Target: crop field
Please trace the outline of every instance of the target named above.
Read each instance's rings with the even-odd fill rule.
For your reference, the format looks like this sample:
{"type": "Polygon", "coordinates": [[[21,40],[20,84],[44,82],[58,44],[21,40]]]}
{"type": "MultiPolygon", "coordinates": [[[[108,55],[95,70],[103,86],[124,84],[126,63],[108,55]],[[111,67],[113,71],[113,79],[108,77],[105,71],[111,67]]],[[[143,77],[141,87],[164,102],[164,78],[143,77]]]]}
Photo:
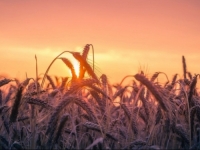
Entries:
{"type": "Polygon", "coordinates": [[[87,58],[89,52],[92,53],[92,45],[87,44],[81,53],[76,52],[66,51],[57,56],[51,63],[42,77],[38,76],[37,69],[37,60],[36,63],[36,77],[24,79],[24,82],[14,78],[0,77],[0,149],[93,149],[97,150],[106,149],[200,149],[200,98],[197,87],[199,76],[198,74],[191,74],[187,69],[185,57],[182,55],[182,66],[180,58],[180,67],[183,66],[183,74],[174,73],[173,79],[168,78],[165,72],[156,72],[152,75],[148,76],[142,71],[132,75],[126,75],[123,79],[119,79],[119,83],[114,85],[110,84],[106,75],[97,76],[94,70],[94,64],[88,63],[87,58]],[[47,75],[52,65],[57,59],[61,59],[72,74],[68,77],[60,77],[47,75]],[[70,53],[79,63],[79,74],[77,74],[73,65],[69,59],[61,56],[64,53],[70,53]],[[166,84],[160,84],[157,80],[160,74],[166,77],[166,84]],[[125,85],[124,80],[130,80],[131,84],[125,85]]]}

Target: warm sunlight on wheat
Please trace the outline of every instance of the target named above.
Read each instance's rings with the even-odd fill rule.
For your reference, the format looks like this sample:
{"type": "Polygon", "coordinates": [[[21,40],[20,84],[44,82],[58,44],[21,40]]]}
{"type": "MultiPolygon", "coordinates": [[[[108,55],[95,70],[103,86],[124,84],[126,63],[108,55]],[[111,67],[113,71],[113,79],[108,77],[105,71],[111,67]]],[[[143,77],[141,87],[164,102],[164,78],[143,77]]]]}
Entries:
{"type": "Polygon", "coordinates": [[[188,70],[185,57],[182,55],[183,78],[177,74],[170,80],[165,73],[158,71],[153,74],[149,77],[145,75],[144,70],[139,71],[139,73],[125,76],[120,83],[114,85],[110,84],[106,74],[99,76],[93,70],[91,65],[87,62],[88,54],[90,50],[87,44],[81,53],[77,53],[71,52],[73,58],[61,56],[63,52],[53,59],[48,68],[43,78],[34,79],[28,78],[21,82],[18,79],[0,78],[0,149],[92,149],[90,148],[99,150],[108,148],[115,149],[199,149],[200,111],[199,91],[196,89],[199,76],[191,73],[188,70]],[[58,77],[47,74],[54,62],[60,60],[64,63],[66,68],[70,70],[71,76],[58,77]],[[167,81],[164,85],[157,81],[164,73],[167,81]],[[133,81],[123,87],[124,79],[133,81]],[[47,84],[41,86],[45,79],[47,84]]]}
{"type": "Polygon", "coordinates": [[[64,0],[50,1],[23,0],[17,1],[7,0],[0,0],[0,114],[0,149],[33,150],[77,150],[81,149],[92,150],[170,150],[177,149],[200,150],[200,47],[200,0],[146,0],[104,1],[100,0],[88,1],[74,1],[64,0]]]}

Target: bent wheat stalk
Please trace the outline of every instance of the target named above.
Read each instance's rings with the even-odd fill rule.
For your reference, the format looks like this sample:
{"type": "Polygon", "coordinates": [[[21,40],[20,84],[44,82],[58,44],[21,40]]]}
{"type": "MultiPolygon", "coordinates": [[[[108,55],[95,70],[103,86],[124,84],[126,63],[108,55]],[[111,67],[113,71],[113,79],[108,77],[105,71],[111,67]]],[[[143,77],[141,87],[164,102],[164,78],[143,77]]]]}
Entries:
{"type": "Polygon", "coordinates": [[[63,54],[67,52],[70,53],[70,51],[63,51],[63,52],[58,55],[58,56],[54,58],[48,67],[46,71],[42,80],[41,87],[42,89],[47,75],[50,68],[57,58],[61,56],[63,54]]]}
{"type": "Polygon", "coordinates": [[[140,74],[136,74],[135,76],[134,74],[135,79],[139,81],[148,88],[148,89],[153,95],[156,99],[162,108],[163,110],[168,111],[166,104],[165,104],[163,99],[160,94],[154,86],[145,76],[140,74]]]}
{"type": "Polygon", "coordinates": [[[12,81],[14,80],[8,79],[4,78],[6,79],[0,80],[0,87],[7,84],[12,81]]]}

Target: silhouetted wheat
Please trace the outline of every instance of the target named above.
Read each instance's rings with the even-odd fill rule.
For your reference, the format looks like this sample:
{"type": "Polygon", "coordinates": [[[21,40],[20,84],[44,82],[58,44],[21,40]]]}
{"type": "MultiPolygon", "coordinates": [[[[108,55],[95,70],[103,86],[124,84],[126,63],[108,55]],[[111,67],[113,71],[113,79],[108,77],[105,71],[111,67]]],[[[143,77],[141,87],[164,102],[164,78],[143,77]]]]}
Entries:
{"type": "Polygon", "coordinates": [[[197,79],[198,75],[194,76],[194,77],[191,83],[188,97],[189,107],[192,107],[194,104],[193,100],[192,99],[192,98],[196,84],[197,84],[197,79]]]}
{"type": "Polygon", "coordinates": [[[22,98],[23,87],[21,85],[18,89],[18,90],[15,97],[14,104],[13,104],[10,116],[10,123],[15,122],[17,118],[19,108],[20,102],[22,98]]]}
{"type": "Polygon", "coordinates": [[[3,102],[2,103],[3,100],[2,95],[2,91],[0,89],[0,106],[1,106],[3,102]]]}
{"type": "Polygon", "coordinates": [[[98,81],[98,79],[96,75],[93,71],[91,67],[87,62],[80,54],[81,53],[74,52],[72,53],[75,59],[76,58],[82,65],[83,63],[83,65],[87,71],[90,76],[94,79],[98,81]]]}
{"type": "Polygon", "coordinates": [[[183,68],[184,79],[186,79],[187,68],[186,65],[186,61],[184,56],[182,56],[182,60],[183,68]]]}
{"type": "Polygon", "coordinates": [[[49,82],[53,89],[57,88],[56,87],[52,79],[48,74],[47,77],[47,78],[49,82]]]}
{"type": "Polygon", "coordinates": [[[186,132],[183,128],[182,125],[178,124],[174,126],[173,127],[173,132],[174,132],[182,138],[182,140],[188,144],[189,144],[189,141],[188,136],[186,132]]]}
{"type": "Polygon", "coordinates": [[[43,101],[39,99],[30,97],[24,97],[24,99],[25,99],[27,103],[32,104],[33,104],[44,107],[48,109],[53,109],[53,107],[46,102],[43,101]]]}
{"type": "Polygon", "coordinates": [[[54,140],[57,144],[58,140],[58,139],[61,134],[65,124],[69,118],[69,114],[64,114],[62,117],[59,125],[56,133],[55,132],[55,136],[54,140]]]}
{"type": "Polygon", "coordinates": [[[152,83],[144,76],[140,74],[136,74],[134,77],[148,88],[148,89],[154,96],[162,108],[163,110],[168,111],[168,110],[163,98],[162,98],[160,94],[152,83]]]}
{"type": "Polygon", "coordinates": [[[71,61],[65,58],[60,58],[70,70],[72,75],[72,79],[74,80],[77,79],[77,74],[76,76],[75,70],[73,64],[70,62],[71,61]]]}
{"type": "Polygon", "coordinates": [[[0,87],[5,85],[14,80],[8,79],[4,78],[6,79],[0,80],[0,87]]]}
{"type": "Polygon", "coordinates": [[[197,81],[199,75],[187,71],[185,57],[182,56],[183,73],[184,77],[179,76],[175,73],[170,83],[167,76],[164,72],[156,71],[148,80],[143,71],[137,74],[125,76],[119,84],[113,85],[109,83],[108,78],[105,73],[98,77],[94,69],[94,54],[93,57],[93,68],[87,61],[90,50],[94,50],[92,44],[87,44],[84,48],[82,53],[69,51],[61,52],[51,63],[48,67],[42,79],[38,77],[37,62],[36,60],[36,79],[25,77],[27,78],[22,82],[17,79],[12,80],[5,78],[0,80],[0,149],[199,149],[200,141],[200,99],[197,81]],[[61,77],[48,75],[48,72],[52,65],[57,59],[61,59],[73,73],[69,76],[61,77]],[[66,52],[70,53],[80,64],[79,76],[76,76],[72,61],[60,55],[66,52]],[[157,79],[161,74],[165,75],[168,81],[161,84],[157,79]],[[125,86],[123,81],[129,77],[135,79],[125,86]],[[47,77],[48,84],[43,84],[47,77]],[[89,76],[85,76],[86,71],[89,76]]]}

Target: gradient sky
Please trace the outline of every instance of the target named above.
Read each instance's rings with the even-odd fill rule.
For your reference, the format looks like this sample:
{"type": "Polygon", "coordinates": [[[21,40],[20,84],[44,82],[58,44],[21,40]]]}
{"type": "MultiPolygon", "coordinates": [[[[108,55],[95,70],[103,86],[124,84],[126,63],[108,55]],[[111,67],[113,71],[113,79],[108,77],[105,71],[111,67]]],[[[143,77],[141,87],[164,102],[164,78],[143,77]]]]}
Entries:
{"type": "MultiPolygon", "coordinates": [[[[103,73],[107,75],[111,83],[117,82],[119,83],[124,76],[138,73],[140,68],[150,76],[157,71],[161,71],[166,73],[171,80],[172,74],[179,73],[182,78],[182,67],[181,58],[183,54],[186,59],[188,71],[195,73],[200,73],[199,67],[200,59],[200,0],[169,0],[165,1],[157,0],[100,0],[93,1],[89,0],[66,0],[48,1],[24,0],[12,1],[2,0],[0,4],[0,59],[1,75],[7,74],[11,77],[15,77],[25,79],[25,72],[30,77],[35,77],[35,54],[37,55],[39,68],[39,73],[44,73],[52,60],[55,57],[64,50],[77,51],[81,51],[86,44],[93,44],[95,51],[95,60],[96,72],[99,76],[103,73]]],[[[64,64],[58,60],[52,67],[50,74],[59,76],[69,75],[68,71],[64,64]]],[[[71,59],[70,53],[63,56],[71,59]]],[[[91,52],[88,59],[92,59],[91,52]]]]}

